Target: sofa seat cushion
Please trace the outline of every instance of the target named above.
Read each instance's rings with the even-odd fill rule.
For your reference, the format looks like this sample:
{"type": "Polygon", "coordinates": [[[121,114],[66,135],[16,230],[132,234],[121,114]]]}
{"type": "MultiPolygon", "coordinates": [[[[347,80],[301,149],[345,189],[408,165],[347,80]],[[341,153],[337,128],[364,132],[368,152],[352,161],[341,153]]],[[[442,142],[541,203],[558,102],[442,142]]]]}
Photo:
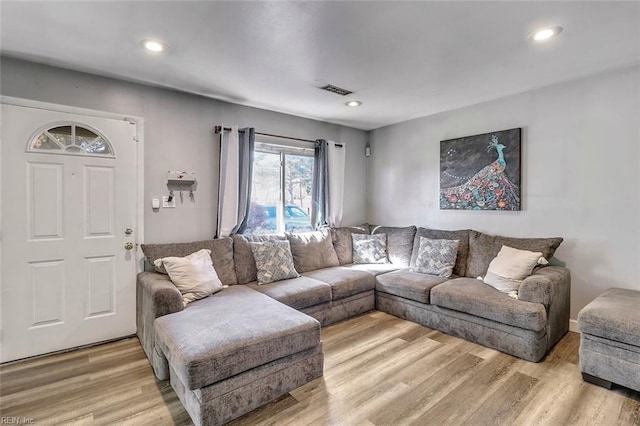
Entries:
{"type": "Polygon", "coordinates": [[[314,319],[245,286],[233,286],[211,296],[192,303],[185,310],[155,319],[154,326],[157,337],[156,344],[164,354],[181,381],[191,390],[197,389],[284,357],[316,347],[320,341],[320,324],[314,319]]]}
{"type": "Polygon", "coordinates": [[[463,312],[483,318],[525,329],[535,331],[540,331],[544,329],[547,323],[547,317],[544,305],[514,299],[477,279],[467,278],[457,278],[437,286],[431,290],[431,303],[441,307],[463,312]]]}
{"type": "Polygon", "coordinates": [[[375,276],[365,271],[360,271],[342,267],[330,267],[304,273],[303,275],[330,284],[332,291],[332,300],[337,300],[342,299],[364,292],[375,289],[375,276]]]}
{"type": "Polygon", "coordinates": [[[581,332],[606,339],[640,347],[640,291],[620,288],[612,288],[607,290],[581,310],[578,315],[578,325],[581,332]]]}
{"type": "Polygon", "coordinates": [[[301,309],[323,303],[327,303],[331,301],[332,294],[330,285],[324,282],[308,277],[301,277],[260,285],[253,283],[248,284],[249,287],[295,309],[301,309]]]}
{"type": "Polygon", "coordinates": [[[414,272],[407,269],[400,270],[380,275],[376,277],[376,290],[382,292],[394,295],[418,302],[426,304],[430,303],[430,293],[431,289],[438,285],[447,281],[448,279],[444,277],[414,272]]]}
{"type": "Polygon", "coordinates": [[[359,264],[345,265],[344,268],[358,271],[362,271],[367,272],[375,276],[399,270],[402,268],[397,265],[390,263],[386,264],[359,264]]]}

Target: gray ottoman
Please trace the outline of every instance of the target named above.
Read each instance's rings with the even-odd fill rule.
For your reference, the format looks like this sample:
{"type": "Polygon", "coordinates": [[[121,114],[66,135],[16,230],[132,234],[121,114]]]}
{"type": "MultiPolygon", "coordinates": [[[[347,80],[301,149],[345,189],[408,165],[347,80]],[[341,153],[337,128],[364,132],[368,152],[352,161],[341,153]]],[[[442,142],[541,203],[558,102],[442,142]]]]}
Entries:
{"type": "Polygon", "coordinates": [[[640,291],[625,289],[613,288],[607,290],[581,310],[578,316],[578,327],[581,332],[580,357],[580,367],[584,380],[610,389],[612,383],[640,391],[640,291]]]}
{"type": "Polygon", "coordinates": [[[167,370],[171,384],[182,403],[196,425],[216,425],[228,422],[322,375],[323,357],[319,322],[310,317],[243,285],[236,285],[191,304],[183,311],[161,317],[155,320],[156,341],[154,367],[158,378],[165,379],[167,370]]]}

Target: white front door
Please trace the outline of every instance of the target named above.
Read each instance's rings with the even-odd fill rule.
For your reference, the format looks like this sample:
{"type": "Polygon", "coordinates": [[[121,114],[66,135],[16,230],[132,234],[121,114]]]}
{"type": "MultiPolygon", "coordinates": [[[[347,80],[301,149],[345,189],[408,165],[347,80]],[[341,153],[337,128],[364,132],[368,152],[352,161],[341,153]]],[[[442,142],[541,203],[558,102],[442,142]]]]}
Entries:
{"type": "Polygon", "coordinates": [[[135,311],[135,294],[137,215],[137,125],[128,121],[36,108],[3,104],[1,112],[2,124],[2,218],[1,345],[0,363],[133,334],[136,330],[135,311]]]}

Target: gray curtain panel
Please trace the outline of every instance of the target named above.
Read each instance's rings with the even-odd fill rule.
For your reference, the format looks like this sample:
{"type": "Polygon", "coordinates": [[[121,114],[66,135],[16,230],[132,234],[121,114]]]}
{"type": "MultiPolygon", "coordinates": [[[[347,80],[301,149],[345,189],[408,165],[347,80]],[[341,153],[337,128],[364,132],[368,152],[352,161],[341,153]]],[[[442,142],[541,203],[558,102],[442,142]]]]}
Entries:
{"type": "Polygon", "coordinates": [[[311,221],[313,226],[317,229],[326,225],[327,221],[328,207],[328,202],[327,179],[328,173],[327,150],[327,142],[324,138],[316,141],[314,153],[314,164],[312,186],[312,202],[311,221]]]}
{"type": "Polygon", "coordinates": [[[255,142],[255,128],[244,128],[239,130],[239,146],[240,150],[239,155],[240,160],[239,165],[240,170],[239,179],[238,217],[237,224],[231,233],[243,233],[247,226],[249,216],[251,201],[251,194],[253,171],[254,152],[255,142]]]}

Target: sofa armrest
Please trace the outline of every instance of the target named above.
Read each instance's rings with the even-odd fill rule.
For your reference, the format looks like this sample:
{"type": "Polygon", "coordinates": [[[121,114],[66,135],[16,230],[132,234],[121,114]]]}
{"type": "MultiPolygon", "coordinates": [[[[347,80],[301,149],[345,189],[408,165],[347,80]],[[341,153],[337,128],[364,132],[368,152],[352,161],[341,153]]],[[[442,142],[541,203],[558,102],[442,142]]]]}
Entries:
{"type": "Polygon", "coordinates": [[[171,281],[168,276],[155,272],[142,272],[137,275],[136,305],[137,335],[146,354],[149,360],[153,360],[154,352],[155,337],[153,323],[156,318],[169,314],[183,310],[183,303],[181,293],[171,281]]]}
{"type": "Polygon", "coordinates": [[[569,329],[570,307],[570,289],[571,281],[569,269],[558,266],[547,266],[537,270],[530,276],[525,279],[520,286],[518,293],[518,298],[524,301],[543,304],[547,310],[548,326],[548,350],[567,333],[569,329]]]}

